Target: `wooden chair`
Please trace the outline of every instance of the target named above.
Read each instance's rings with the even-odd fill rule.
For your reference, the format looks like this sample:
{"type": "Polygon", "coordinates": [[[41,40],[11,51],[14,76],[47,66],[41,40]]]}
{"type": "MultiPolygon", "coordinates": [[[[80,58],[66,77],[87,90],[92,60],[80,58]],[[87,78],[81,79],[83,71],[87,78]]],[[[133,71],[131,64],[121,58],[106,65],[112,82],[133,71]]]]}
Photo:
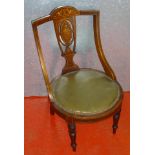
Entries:
{"type": "Polygon", "coordinates": [[[53,116],[55,112],[62,117],[67,121],[68,125],[69,134],[71,139],[71,145],[74,151],[76,151],[76,121],[94,121],[108,117],[113,115],[113,126],[112,124],[113,133],[115,134],[118,127],[118,123],[120,115],[123,95],[121,86],[117,81],[114,73],[112,69],[108,63],[105,57],[102,47],[100,37],[100,31],[99,18],[100,12],[96,10],[77,10],[76,8],[69,6],[60,7],[56,8],[48,15],[37,19],[32,21],[33,31],[37,49],[42,70],[50,101],[50,111],[53,116]],[[94,38],[97,52],[100,61],[102,65],[105,72],[89,68],[81,68],[74,62],[73,58],[76,53],[76,16],[80,16],[83,15],[89,15],[93,17],[94,38]],[[66,62],[61,74],[53,79],[50,83],[44,60],[40,42],[37,27],[40,25],[52,21],[53,21],[54,26],[58,44],[61,52],[61,56],[65,58],[66,62]]]}

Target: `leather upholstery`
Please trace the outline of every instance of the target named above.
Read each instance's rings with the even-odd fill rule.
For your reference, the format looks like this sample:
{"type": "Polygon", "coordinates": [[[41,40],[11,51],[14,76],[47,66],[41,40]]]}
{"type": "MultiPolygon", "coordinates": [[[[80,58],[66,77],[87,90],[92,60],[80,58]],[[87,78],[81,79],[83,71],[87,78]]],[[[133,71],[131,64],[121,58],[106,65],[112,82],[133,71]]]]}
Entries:
{"type": "Polygon", "coordinates": [[[53,88],[54,106],[60,110],[62,110],[71,114],[79,115],[78,114],[85,116],[86,115],[92,115],[104,112],[112,108],[120,98],[121,92],[121,88],[119,84],[111,79],[103,72],[95,70],[89,69],[80,69],[80,70],[67,73],[56,78],[52,81],[53,88]]]}

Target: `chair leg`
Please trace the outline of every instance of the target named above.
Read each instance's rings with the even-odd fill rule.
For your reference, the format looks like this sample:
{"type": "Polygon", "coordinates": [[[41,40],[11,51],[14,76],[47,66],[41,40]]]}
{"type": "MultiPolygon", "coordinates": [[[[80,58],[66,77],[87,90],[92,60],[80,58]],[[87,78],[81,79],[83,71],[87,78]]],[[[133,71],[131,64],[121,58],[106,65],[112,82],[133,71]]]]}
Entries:
{"type": "Polygon", "coordinates": [[[76,144],[77,146],[76,141],[76,126],[74,122],[69,122],[68,125],[69,134],[71,141],[71,146],[74,152],[75,150],[76,152],[76,144]]]}
{"type": "Polygon", "coordinates": [[[50,103],[50,112],[53,116],[54,114],[54,109],[52,103],[50,103]]]}
{"type": "Polygon", "coordinates": [[[113,130],[113,134],[115,134],[118,127],[118,124],[120,116],[121,108],[120,110],[116,112],[113,116],[113,127],[112,125],[113,130]]]}

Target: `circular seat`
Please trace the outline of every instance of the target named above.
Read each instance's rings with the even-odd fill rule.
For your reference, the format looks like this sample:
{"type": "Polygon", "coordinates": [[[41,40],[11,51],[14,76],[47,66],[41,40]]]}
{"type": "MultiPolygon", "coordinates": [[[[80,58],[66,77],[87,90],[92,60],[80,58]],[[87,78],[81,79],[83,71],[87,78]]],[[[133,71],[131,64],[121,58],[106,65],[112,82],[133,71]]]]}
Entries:
{"type": "Polygon", "coordinates": [[[92,69],[80,69],[80,70],[67,73],[55,78],[52,82],[53,87],[54,107],[61,112],[64,113],[64,112],[69,114],[82,117],[85,116],[91,116],[106,112],[107,111],[111,109],[118,103],[121,98],[122,91],[120,85],[109,77],[103,72],[92,69]]]}

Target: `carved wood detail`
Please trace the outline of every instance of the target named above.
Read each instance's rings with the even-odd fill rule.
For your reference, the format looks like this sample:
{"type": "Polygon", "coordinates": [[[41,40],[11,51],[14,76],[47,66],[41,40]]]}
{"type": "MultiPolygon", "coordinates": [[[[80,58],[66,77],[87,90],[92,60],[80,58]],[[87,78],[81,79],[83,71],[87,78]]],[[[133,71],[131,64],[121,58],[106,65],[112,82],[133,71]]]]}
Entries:
{"type": "Polygon", "coordinates": [[[62,74],[72,71],[77,70],[79,69],[78,65],[75,64],[73,58],[76,52],[75,53],[76,43],[76,20],[75,15],[79,14],[79,11],[72,7],[65,7],[63,8],[58,8],[55,10],[51,12],[51,17],[53,20],[55,30],[58,43],[61,53],[61,55],[65,58],[66,62],[65,66],[63,67],[62,74]]]}
{"type": "Polygon", "coordinates": [[[72,23],[68,20],[64,20],[64,21],[60,23],[59,30],[60,37],[59,35],[61,43],[65,46],[68,46],[72,44],[73,40],[73,30],[72,23]]]}
{"type": "Polygon", "coordinates": [[[52,15],[52,19],[55,20],[56,20],[68,17],[78,15],[80,14],[78,10],[73,7],[69,6],[65,6],[67,7],[60,7],[53,10],[50,14],[52,15]]]}
{"type": "Polygon", "coordinates": [[[79,69],[78,65],[75,64],[73,60],[73,58],[75,54],[75,52],[74,52],[68,47],[67,47],[64,55],[62,56],[65,58],[66,62],[64,67],[62,71],[62,74],[72,71],[77,70],[79,69]]]}

